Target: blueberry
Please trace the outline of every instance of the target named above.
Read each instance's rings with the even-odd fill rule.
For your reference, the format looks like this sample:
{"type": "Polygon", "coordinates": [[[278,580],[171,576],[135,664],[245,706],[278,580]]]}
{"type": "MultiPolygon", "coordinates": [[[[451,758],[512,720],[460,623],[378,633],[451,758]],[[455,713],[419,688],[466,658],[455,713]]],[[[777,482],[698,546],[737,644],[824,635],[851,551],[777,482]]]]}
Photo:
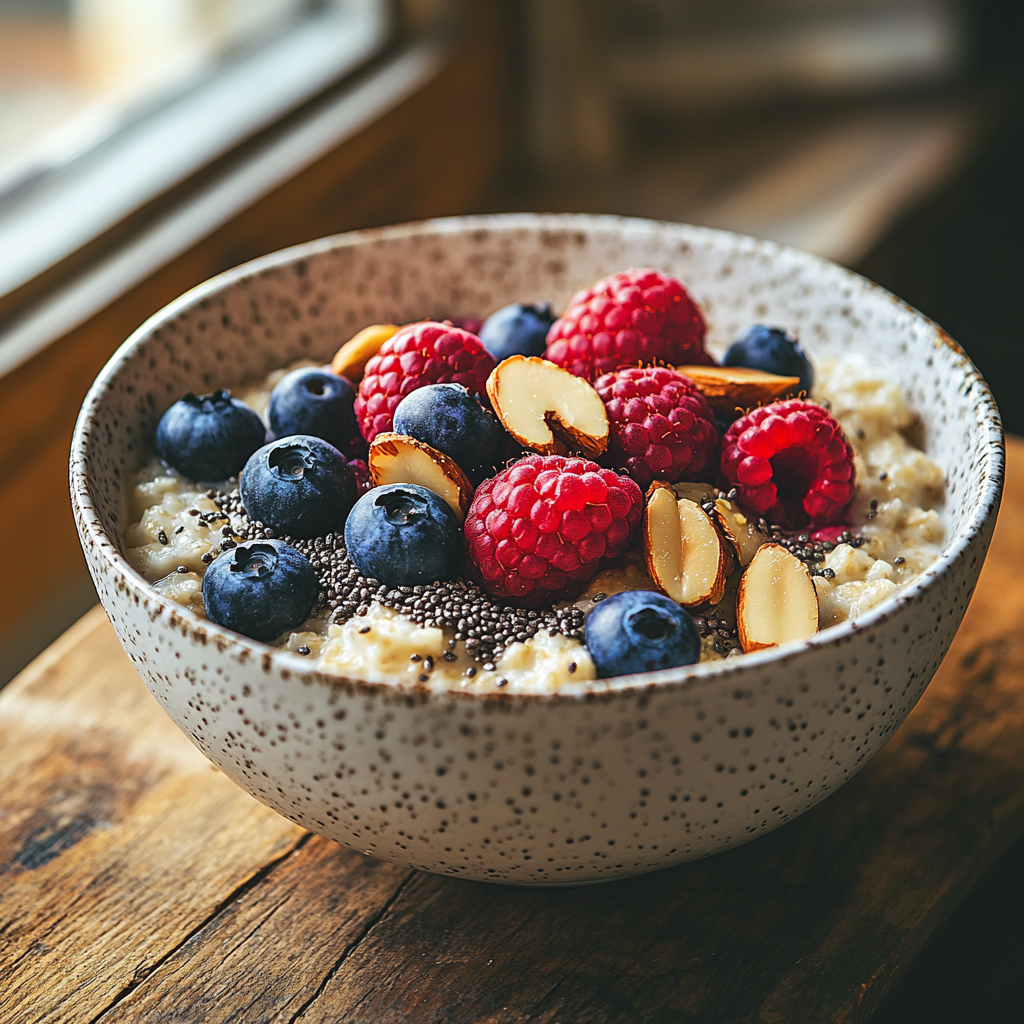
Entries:
{"type": "Polygon", "coordinates": [[[460,384],[435,384],[418,388],[403,398],[396,408],[393,419],[393,431],[413,437],[447,455],[456,462],[474,485],[493,473],[495,466],[502,460],[507,434],[496,416],[482,406],[478,399],[460,384]]]}
{"type": "Polygon", "coordinates": [[[742,337],[731,345],[726,354],[723,365],[752,368],[784,376],[796,376],[800,378],[800,390],[811,393],[814,381],[814,371],[809,359],[797,341],[791,337],[781,328],[755,324],[742,337]]]}
{"type": "Polygon", "coordinates": [[[252,455],[239,476],[239,489],[243,505],[249,518],[265,524],[276,532],[299,538],[310,538],[341,530],[357,496],[357,483],[352,469],[339,451],[325,441],[309,435],[293,435],[267,444],[252,455]]]}
{"type": "Polygon", "coordinates": [[[270,642],[284,632],[300,625],[308,618],[317,600],[319,587],[317,575],[309,561],[293,547],[276,540],[243,542],[215,559],[204,574],[202,592],[208,618],[217,624],[257,640],[270,642]]]}
{"type": "Polygon", "coordinates": [[[675,667],[696,663],[701,654],[701,640],[696,624],[686,611],[668,597],[654,591],[629,591],[614,595],[602,601],[588,615],[585,627],[585,643],[594,662],[599,679],[675,667]]]}
{"type": "Polygon", "coordinates": [[[259,416],[240,400],[231,398],[229,390],[219,389],[209,395],[197,396],[190,392],[171,406],[160,419],[156,434],[156,449],[162,460],[193,481],[219,482],[238,474],[248,459],[266,440],[266,430],[259,416]]]}
{"type": "Polygon", "coordinates": [[[462,531],[449,505],[435,493],[417,485],[401,483],[377,487],[362,496],[353,507],[345,527],[345,542],[350,558],[363,575],[375,578],[390,587],[417,585],[450,578],[458,572],[463,548],[462,531]]]}
{"type": "Polygon", "coordinates": [[[301,434],[321,438],[352,459],[365,455],[365,443],[360,432],[354,411],[355,391],[349,381],[342,376],[317,368],[302,368],[289,373],[280,380],[271,393],[268,414],[270,429],[277,438],[301,434]]]}
{"type": "Polygon", "coordinates": [[[531,305],[513,304],[498,310],[485,320],[478,334],[485,347],[498,362],[518,353],[527,356],[541,356],[545,350],[547,333],[556,319],[549,302],[531,305]]]}

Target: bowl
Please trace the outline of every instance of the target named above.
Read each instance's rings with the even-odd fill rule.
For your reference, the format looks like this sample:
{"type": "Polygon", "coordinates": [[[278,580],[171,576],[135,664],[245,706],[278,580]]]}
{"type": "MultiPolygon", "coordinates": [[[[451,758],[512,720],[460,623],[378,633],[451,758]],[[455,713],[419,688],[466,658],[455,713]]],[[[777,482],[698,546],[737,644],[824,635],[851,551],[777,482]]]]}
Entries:
{"type": "Polygon", "coordinates": [[[847,270],[792,248],[698,227],[601,216],[509,215],[447,219],[340,235],[263,257],[200,285],[151,318],[115,354],[88,393],[76,428],[71,455],[71,493],[80,539],[102,603],[129,657],[160,704],[203,753],[238,785],[297,824],[366,854],[450,876],[535,885],[593,882],[669,866],[747,842],[806,812],[863,768],[912,709],[947,651],[975,586],[995,522],[1003,476],[1002,434],[993,396],[962,350],[937,326],[887,292],[847,270]],[[126,563],[118,536],[126,525],[125,479],[141,464],[161,413],[186,391],[202,392],[256,377],[302,356],[326,361],[356,330],[373,322],[485,314],[512,301],[550,299],[558,309],[579,286],[630,266],[651,266],[682,278],[706,310],[712,347],[726,344],[754,321],[795,328],[815,355],[855,350],[890,362],[922,423],[926,450],[945,469],[947,542],[939,560],[918,581],[855,621],[830,628],[804,642],[723,661],[635,676],[558,695],[428,693],[406,685],[376,684],[319,673],[299,657],[228,632],[158,595],[126,563]]]}

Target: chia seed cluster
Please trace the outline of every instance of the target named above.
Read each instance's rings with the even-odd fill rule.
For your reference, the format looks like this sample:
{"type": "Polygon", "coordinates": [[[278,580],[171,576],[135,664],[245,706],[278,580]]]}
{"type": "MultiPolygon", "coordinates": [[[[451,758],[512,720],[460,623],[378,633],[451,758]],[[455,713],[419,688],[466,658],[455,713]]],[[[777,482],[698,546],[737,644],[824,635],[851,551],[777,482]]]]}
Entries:
{"type": "Polygon", "coordinates": [[[500,602],[473,583],[462,579],[390,588],[376,579],[362,575],[349,557],[340,533],[307,540],[276,535],[262,523],[249,521],[237,492],[211,494],[222,515],[230,516],[235,535],[245,540],[279,539],[296,548],[310,561],[321,583],[320,609],[332,624],[341,624],[353,617],[366,614],[373,600],[407,617],[422,627],[448,628],[453,632],[449,647],[463,640],[468,654],[486,670],[492,670],[510,644],[529,640],[541,630],[583,642],[585,613],[575,606],[548,610],[526,610],[500,602]]]}
{"type": "Polygon", "coordinates": [[[716,609],[702,614],[695,614],[693,618],[702,640],[711,639],[711,645],[716,653],[726,657],[734,653],[742,653],[738,638],[738,632],[735,626],[729,624],[716,609]]]}

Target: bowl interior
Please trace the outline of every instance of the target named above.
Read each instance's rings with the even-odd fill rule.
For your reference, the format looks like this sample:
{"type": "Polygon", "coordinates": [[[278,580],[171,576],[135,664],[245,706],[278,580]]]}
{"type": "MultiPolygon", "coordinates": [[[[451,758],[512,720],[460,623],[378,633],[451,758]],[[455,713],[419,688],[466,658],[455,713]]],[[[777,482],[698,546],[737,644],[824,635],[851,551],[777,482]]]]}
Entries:
{"type": "Polygon", "coordinates": [[[145,323],[114,356],[90,392],[77,430],[73,458],[82,469],[72,480],[86,522],[118,550],[126,515],[125,478],[143,462],[161,413],[186,391],[203,392],[257,378],[302,356],[327,361],[354,332],[370,323],[456,316],[483,316],[512,301],[548,300],[561,309],[575,291],[608,273],[634,266],[650,266],[680,277],[700,301],[708,320],[710,347],[719,352],[753,322],[777,324],[797,333],[814,359],[851,350],[882,360],[892,369],[922,422],[924,447],[946,472],[947,556],[984,518],[998,496],[1001,466],[999,417],[987,386],[958,346],[926,318],[858,275],[800,251],[720,231],[611,217],[510,215],[451,219],[355,233],[311,243],[257,260],[195,288],[145,323]]]}

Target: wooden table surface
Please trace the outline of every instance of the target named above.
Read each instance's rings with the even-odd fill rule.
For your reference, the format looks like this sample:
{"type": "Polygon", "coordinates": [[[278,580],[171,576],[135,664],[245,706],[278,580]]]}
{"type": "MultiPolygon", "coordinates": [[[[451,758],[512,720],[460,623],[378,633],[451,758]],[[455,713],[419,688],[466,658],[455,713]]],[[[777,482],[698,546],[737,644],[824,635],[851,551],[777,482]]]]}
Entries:
{"type": "Polygon", "coordinates": [[[442,878],[369,859],[297,828],[237,789],[197,752],[156,705],[126,659],[101,611],[95,609],[36,661],[0,697],[0,1022],[19,1022],[392,1022],[723,1022],[866,1021],[930,935],[1024,827],[1024,441],[1010,443],[1007,491],[990,556],[969,612],[949,655],[916,709],[878,757],[854,780],[804,817],[751,844],[707,860],[620,882],[561,891],[502,887],[442,878]]]}

